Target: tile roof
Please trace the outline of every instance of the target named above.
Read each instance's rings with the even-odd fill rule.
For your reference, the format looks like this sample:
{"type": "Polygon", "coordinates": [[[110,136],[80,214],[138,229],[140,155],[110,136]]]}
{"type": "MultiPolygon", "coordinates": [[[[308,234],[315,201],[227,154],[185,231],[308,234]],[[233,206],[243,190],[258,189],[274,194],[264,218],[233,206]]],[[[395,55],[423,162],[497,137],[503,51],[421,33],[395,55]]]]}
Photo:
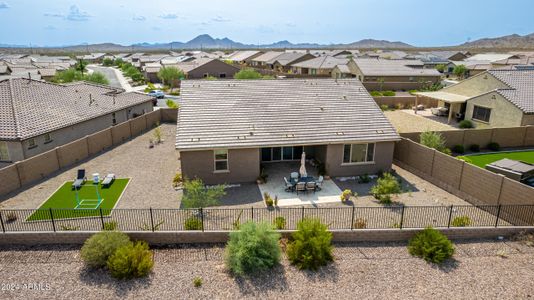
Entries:
{"type": "Polygon", "coordinates": [[[59,85],[33,80],[19,78],[0,81],[0,140],[21,140],[26,139],[104,115],[116,111],[152,100],[153,98],[144,94],[133,92],[125,93],[121,90],[105,86],[81,82],[67,85],[59,85]]]}
{"type": "Polygon", "coordinates": [[[529,114],[534,113],[534,70],[491,70],[486,71],[510,87],[510,89],[497,89],[496,91],[524,112],[529,114]]]}
{"type": "Polygon", "coordinates": [[[273,64],[276,62],[280,63],[282,66],[286,66],[299,59],[307,55],[312,55],[305,52],[286,52],[277,57],[274,58],[269,61],[266,62],[269,64],[273,64]]]}
{"type": "Polygon", "coordinates": [[[229,56],[228,59],[237,62],[244,61],[248,59],[261,53],[260,51],[250,50],[246,51],[238,51],[229,56]]]}
{"type": "Polygon", "coordinates": [[[326,79],[279,79],[267,80],[183,81],[181,87],[182,100],[178,115],[176,147],[179,150],[195,150],[219,148],[250,148],[270,146],[334,144],[350,142],[383,141],[399,140],[398,134],[370,95],[359,81],[355,79],[342,80],[326,79]]]}
{"type": "Polygon", "coordinates": [[[257,57],[252,59],[252,61],[259,62],[266,62],[276,58],[277,57],[284,53],[285,52],[277,51],[269,51],[257,57]]]}
{"type": "Polygon", "coordinates": [[[365,76],[442,76],[437,70],[433,69],[415,68],[410,66],[423,66],[422,62],[418,60],[391,60],[387,59],[365,58],[355,58],[354,61],[365,76]]]}
{"type": "Polygon", "coordinates": [[[465,59],[464,61],[487,61],[492,62],[510,58],[514,56],[513,54],[507,53],[482,53],[480,54],[476,54],[472,56],[465,59]]]}
{"type": "Polygon", "coordinates": [[[348,65],[344,64],[341,64],[336,66],[341,73],[350,74],[351,74],[351,71],[348,65]]]}
{"type": "Polygon", "coordinates": [[[322,57],[317,57],[312,59],[303,61],[292,65],[292,67],[308,68],[319,69],[332,69],[337,65],[341,65],[346,64],[348,63],[348,59],[344,58],[339,58],[331,56],[320,56],[322,57]]]}

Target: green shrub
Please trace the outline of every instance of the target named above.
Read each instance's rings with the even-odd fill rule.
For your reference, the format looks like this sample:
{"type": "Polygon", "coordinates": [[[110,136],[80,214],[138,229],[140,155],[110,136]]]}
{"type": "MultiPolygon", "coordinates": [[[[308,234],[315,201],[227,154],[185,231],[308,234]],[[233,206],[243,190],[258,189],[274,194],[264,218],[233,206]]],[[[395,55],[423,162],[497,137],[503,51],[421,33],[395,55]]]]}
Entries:
{"type": "Polygon", "coordinates": [[[383,91],[382,94],[384,96],[394,96],[397,94],[393,91],[383,91]]]}
{"type": "Polygon", "coordinates": [[[477,144],[472,144],[473,145],[470,145],[469,149],[471,150],[469,151],[476,152],[480,152],[480,146],[477,144]]]}
{"type": "Polygon", "coordinates": [[[415,90],[410,90],[408,91],[410,95],[414,95],[419,91],[417,90],[413,89],[415,90]]]}
{"type": "Polygon", "coordinates": [[[452,152],[460,154],[463,154],[465,151],[464,146],[459,144],[460,145],[457,145],[453,146],[452,151],[452,152]]]}
{"type": "Polygon", "coordinates": [[[179,184],[183,182],[183,180],[182,173],[178,172],[177,172],[173,178],[172,183],[173,183],[173,187],[177,187],[179,184]]]}
{"type": "Polygon", "coordinates": [[[211,186],[208,189],[200,179],[195,179],[193,180],[185,180],[183,184],[184,188],[184,192],[182,200],[182,204],[184,208],[201,208],[209,206],[213,206],[218,205],[220,200],[226,193],[223,185],[211,186]]]}
{"type": "Polygon", "coordinates": [[[109,58],[104,58],[102,64],[105,66],[112,66],[114,63],[113,59],[109,58]]]}
{"type": "Polygon", "coordinates": [[[408,250],[411,255],[420,257],[429,262],[440,263],[453,256],[455,250],[453,244],[447,237],[437,230],[430,227],[428,227],[417,234],[409,241],[408,250]]]}
{"type": "Polygon", "coordinates": [[[459,124],[459,128],[474,128],[474,124],[469,120],[461,120],[459,124]]]}
{"type": "Polygon", "coordinates": [[[297,223],[297,231],[292,234],[291,240],[288,244],[287,251],[288,258],[291,263],[301,269],[307,269],[316,270],[321,266],[327,265],[329,262],[333,261],[332,249],[333,249],[331,242],[332,238],[332,233],[327,230],[327,226],[323,224],[317,219],[310,219],[306,218],[297,223]]]}
{"type": "Polygon", "coordinates": [[[281,255],[279,243],[280,234],[273,230],[270,224],[262,223],[247,222],[241,225],[240,230],[231,232],[225,253],[225,260],[227,268],[234,274],[239,276],[264,271],[273,267],[279,263],[281,255]]]}
{"type": "Polygon", "coordinates": [[[447,148],[445,148],[441,150],[441,152],[447,155],[452,155],[452,153],[451,149],[447,148]]]}
{"type": "Polygon", "coordinates": [[[463,216],[461,216],[455,217],[451,223],[451,226],[456,227],[465,227],[470,225],[471,223],[471,221],[469,217],[465,215],[463,216]]]}
{"type": "Polygon", "coordinates": [[[382,93],[378,91],[371,91],[370,94],[371,96],[376,97],[381,97],[382,95],[382,93]]]}
{"type": "Polygon", "coordinates": [[[116,278],[123,279],[145,277],[150,273],[153,267],[154,263],[152,258],[152,254],[147,243],[143,241],[139,241],[134,244],[129,244],[118,248],[114,254],[110,256],[107,262],[108,269],[110,270],[112,276],[116,278]]]}
{"type": "Polygon", "coordinates": [[[258,72],[251,68],[246,68],[242,69],[234,75],[234,79],[239,79],[243,80],[248,79],[261,79],[262,77],[262,75],[258,72]]]}
{"type": "Polygon", "coordinates": [[[352,195],[352,191],[349,189],[345,189],[340,196],[341,201],[344,202],[349,200],[352,195]]]}
{"type": "Polygon", "coordinates": [[[173,100],[169,99],[167,99],[166,102],[167,107],[171,108],[172,109],[178,108],[178,106],[173,100]]]}
{"type": "Polygon", "coordinates": [[[372,180],[371,179],[368,174],[365,174],[358,177],[358,182],[361,183],[368,183],[372,180]]]}
{"type": "Polygon", "coordinates": [[[397,194],[401,192],[401,187],[398,180],[390,173],[384,173],[377,181],[376,185],[373,186],[370,191],[373,196],[383,204],[391,204],[391,194],[397,194]]]}
{"type": "Polygon", "coordinates": [[[458,156],[455,158],[465,161],[467,163],[472,163],[472,161],[469,157],[465,156],[458,156]]]}
{"type": "Polygon", "coordinates": [[[281,230],[285,229],[286,223],[286,219],[284,217],[280,216],[279,216],[274,219],[274,226],[277,230],[281,230]]]}
{"type": "Polygon", "coordinates": [[[382,105],[380,105],[381,110],[384,111],[388,111],[389,110],[389,106],[384,104],[382,105]]]}
{"type": "Polygon", "coordinates": [[[93,235],[86,240],[81,250],[81,257],[88,266],[94,268],[105,267],[108,259],[120,247],[131,245],[129,237],[124,233],[117,231],[103,231],[93,235]]]}
{"type": "Polygon", "coordinates": [[[264,198],[266,206],[268,207],[272,207],[274,205],[274,201],[270,195],[266,192],[264,194],[264,198]]]}
{"type": "Polygon", "coordinates": [[[196,277],[193,279],[193,283],[194,287],[198,287],[197,288],[202,286],[203,282],[202,278],[200,277],[196,277]]]}
{"type": "Polygon", "coordinates": [[[203,227],[202,220],[197,217],[193,216],[191,216],[185,220],[184,225],[185,230],[203,230],[203,227]]]}
{"type": "Polygon", "coordinates": [[[493,151],[499,151],[500,149],[500,145],[498,143],[494,142],[490,142],[487,146],[487,148],[493,151]]]}
{"type": "Polygon", "coordinates": [[[108,231],[113,231],[117,229],[118,225],[119,224],[115,221],[107,221],[109,222],[104,222],[103,230],[108,231]]]}
{"type": "Polygon", "coordinates": [[[420,143],[430,148],[432,148],[442,152],[446,149],[445,144],[445,140],[443,136],[440,133],[431,131],[425,131],[420,134],[420,143]]]}

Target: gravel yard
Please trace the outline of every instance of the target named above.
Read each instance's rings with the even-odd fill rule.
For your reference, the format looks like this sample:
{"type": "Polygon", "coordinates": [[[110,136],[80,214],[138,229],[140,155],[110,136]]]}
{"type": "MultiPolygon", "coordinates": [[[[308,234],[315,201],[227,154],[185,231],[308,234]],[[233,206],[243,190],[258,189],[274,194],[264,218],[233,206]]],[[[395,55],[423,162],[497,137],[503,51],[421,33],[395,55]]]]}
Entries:
{"type": "Polygon", "coordinates": [[[79,248],[75,246],[48,246],[24,248],[0,248],[0,276],[2,280],[1,299],[53,298],[58,299],[167,299],[173,298],[202,299],[211,298],[220,299],[255,298],[270,299],[296,296],[309,299],[383,298],[388,299],[524,299],[534,296],[534,286],[529,283],[534,275],[534,249],[518,242],[486,240],[457,242],[455,258],[438,267],[425,262],[408,254],[404,243],[361,243],[337,244],[334,252],[336,259],[334,263],[316,273],[297,270],[284,259],[281,265],[269,273],[249,279],[234,279],[225,271],[223,259],[224,245],[171,246],[154,250],[155,268],[150,278],[130,281],[117,281],[109,277],[105,271],[92,271],[85,269],[79,258],[79,248]],[[203,286],[195,289],[192,282],[197,275],[203,278],[203,286]],[[39,288],[29,289],[26,285],[32,284],[39,288]]]}
{"type": "Polygon", "coordinates": [[[396,129],[399,132],[419,132],[427,130],[435,131],[448,130],[454,130],[458,128],[445,124],[420,116],[416,116],[412,114],[399,110],[393,111],[385,111],[384,113],[385,115],[396,129]]]}
{"type": "Polygon", "coordinates": [[[68,169],[63,170],[44,181],[18,192],[7,195],[7,199],[0,199],[0,208],[13,209],[34,209],[40,206],[59,187],[66,181],[75,179],[77,169],[86,169],[87,175],[97,172],[104,176],[108,173],[113,173],[119,178],[131,178],[130,182],[116,207],[121,208],[180,208],[179,193],[174,190],[171,185],[172,179],[179,167],[178,154],[175,148],[175,137],[176,125],[170,124],[161,124],[164,142],[151,149],[148,148],[148,141],[153,135],[153,129],[95,157],[89,159],[68,169]]]}

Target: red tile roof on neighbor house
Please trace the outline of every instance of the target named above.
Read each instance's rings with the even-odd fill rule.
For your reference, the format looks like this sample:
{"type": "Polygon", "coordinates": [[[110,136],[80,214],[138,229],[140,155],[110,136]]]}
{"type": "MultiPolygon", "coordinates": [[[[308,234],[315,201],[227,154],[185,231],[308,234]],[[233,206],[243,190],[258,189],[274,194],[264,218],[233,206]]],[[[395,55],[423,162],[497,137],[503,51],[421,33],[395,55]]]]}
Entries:
{"type": "Polygon", "coordinates": [[[88,120],[152,100],[153,98],[145,94],[134,92],[125,93],[122,89],[118,89],[106,86],[82,82],[60,85],[29,79],[16,78],[18,79],[8,79],[0,81],[0,140],[23,140],[88,120]]]}

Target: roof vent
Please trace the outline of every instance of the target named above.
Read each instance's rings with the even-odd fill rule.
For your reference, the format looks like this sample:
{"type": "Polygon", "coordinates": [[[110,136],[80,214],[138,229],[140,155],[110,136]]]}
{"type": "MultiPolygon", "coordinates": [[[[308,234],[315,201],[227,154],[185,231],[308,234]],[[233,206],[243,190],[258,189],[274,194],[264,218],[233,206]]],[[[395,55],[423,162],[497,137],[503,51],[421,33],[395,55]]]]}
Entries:
{"type": "Polygon", "coordinates": [[[191,142],[199,142],[200,140],[200,138],[191,138],[191,142]]]}
{"type": "Polygon", "coordinates": [[[324,107],[320,107],[320,110],[323,111],[324,111],[324,107]]]}
{"type": "Polygon", "coordinates": [[[382,130],[376,130],[376,133],[379,134],[384,134],[384,131],[382,130]]]}
{"type": "Polygon", "coordinates": [[[346,100],[347,100],[347,96],[345,95],[343,95],[343,99],[346,100]]]}
{"type": "Polygon", "coordinates": [[[293,134],[286,134],[285,137],[288,138],[293,138],[296,136],[293,134]]]}
{"type": "Polygon", "coordinates": [[[344,132],[336,132],[336,135],[341,136],[345,135],[344,134],[344,132]]]}

